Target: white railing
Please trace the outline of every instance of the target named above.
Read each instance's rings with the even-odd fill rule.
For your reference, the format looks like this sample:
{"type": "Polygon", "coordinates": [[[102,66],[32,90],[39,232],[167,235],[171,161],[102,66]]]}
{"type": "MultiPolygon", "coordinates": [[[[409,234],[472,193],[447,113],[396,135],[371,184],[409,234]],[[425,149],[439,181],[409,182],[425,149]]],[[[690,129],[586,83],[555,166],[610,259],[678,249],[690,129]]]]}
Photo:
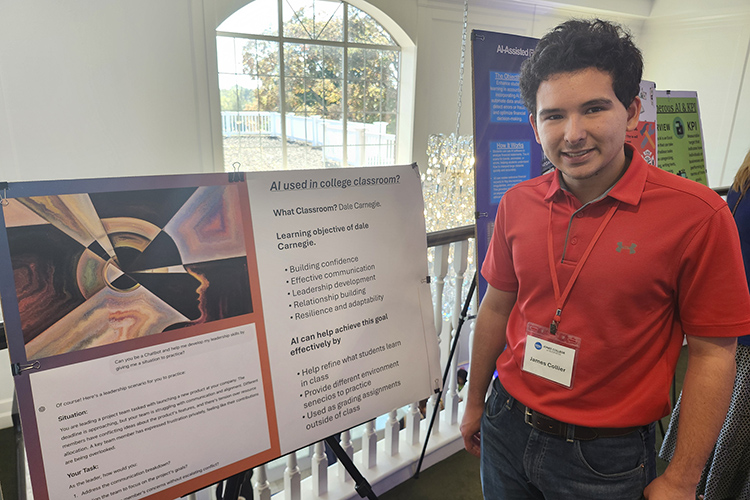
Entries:
{"type": "MultiPolygon", "coordinates": [[[[302,116],[291,113],[286,113],[286,140],[322,148],[325,159],[342,163],[345,142],[347,149],[347,164],[353,166],[392,164],[395,160],[396,135],[386,133],[386,122],[365,123],[347,122],[346,143],[344,139],[344,129],[342,120],[325,119],[319,116],[302,116]]],[[[282,125],[281,114],[277,112],[257,112],[245,111],[239,112],[221,111],[223,137],[240,136],[254,136],[281,137],[282,125]]]]}

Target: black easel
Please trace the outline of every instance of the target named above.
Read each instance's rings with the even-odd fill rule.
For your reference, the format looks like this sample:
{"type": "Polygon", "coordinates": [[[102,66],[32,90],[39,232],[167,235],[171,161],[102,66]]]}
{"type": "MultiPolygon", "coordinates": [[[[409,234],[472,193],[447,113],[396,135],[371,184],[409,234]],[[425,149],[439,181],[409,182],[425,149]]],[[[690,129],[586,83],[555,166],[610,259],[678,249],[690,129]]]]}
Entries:
{"type": "Polygon", "coordinates": [[[341,446],[335,436],[326,437],[326,441],[338,459],[348,472],[355,482],[355,490],[362,498],[366,497],[371,500],[376,500],[378,499],[377,495],[373,492],[371,486],[368,482],[362,475],[354,464],[351,459],[341,446]]]}
{"type": "Polygon", "coordinates": [[[465,321],[472,297],[477,284],[477,274],[475,270],[475,274],[470,286],[465,302],[459,318],[454,339],[445,368],[443,377],[441,390],[438,392],[437,403],[434,408],[433,411],[416,471],[413,477],[418,480],[428,442],[434,423],[436,417],[440,409],[440,403],[452,362],[459,339],[460,332],[465,321]]]}
{"type": "MultiPolygon", "coordinates": [[[[241,492],[243,492],[243,485],[245,485],[245,494],[249,490],[250,494],[252,495],[252,486],[250,482],[252,475],[252,469],[248,470],[232,476],[216,484],[216,494],[217,500],[238,500],[241,492]]],[[[248,497],[244,497],[252,500],[253,496],[248,497]]]]}
{"type": "MultiPolygon", "coordinates": [[[[371,500],[378,500],[376,494],[372,491],[372,487],[359,471],[348,455],[343,449],[335,436],[329,436],[325,441],[353,479],[355,482],[355,490],[362,498],[366,497],[371,500]]],[[[229,477],[217,484],[217,488],[216,495],[218,500],[237,500],[243,484],[250,479],[252,469],[229,477]]]]}

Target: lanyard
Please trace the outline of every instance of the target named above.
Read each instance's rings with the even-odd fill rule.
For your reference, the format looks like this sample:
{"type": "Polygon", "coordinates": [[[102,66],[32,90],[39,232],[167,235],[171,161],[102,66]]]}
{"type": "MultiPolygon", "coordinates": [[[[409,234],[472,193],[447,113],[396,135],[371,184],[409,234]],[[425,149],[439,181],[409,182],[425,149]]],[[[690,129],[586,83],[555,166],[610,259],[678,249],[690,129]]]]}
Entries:
{"type": "Polygon", "coordinates": [[[575,268],[564,290],[561,295],[555,260],[553,246],[552,223],[553,203],[550,202],[547,242],[549,264],[555,297],[555,308],[556,310],[550,325],[550,333],[556,334],[558,325],[560,321],[563,307],[583,267],[594,247],[596,243],[619,206],[619,200],[607,212],[598,229],[591,240],[587,248],[575,268]]]}

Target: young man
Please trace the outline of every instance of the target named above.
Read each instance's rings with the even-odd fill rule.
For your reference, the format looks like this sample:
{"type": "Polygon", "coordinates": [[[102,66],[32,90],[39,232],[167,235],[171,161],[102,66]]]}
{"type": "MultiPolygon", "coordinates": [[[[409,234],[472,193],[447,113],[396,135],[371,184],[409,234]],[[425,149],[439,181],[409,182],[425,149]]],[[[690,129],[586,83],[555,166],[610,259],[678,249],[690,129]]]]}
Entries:
{"type": "Polygon", "coordinates": [[[709,188],[650,166],[625,143],[626,132],[637,127],[640,111],[639,88],[642,72],[642,56],[626,32],[607,21],[571,21],[561,24],[543,38],[521,71],[521,89],[538,142],[556,169],[553,173],[518,184],[503,196],[482,273],[489,285],[477,318],[466,409],[461,428],[467,450],[482,457],[481,470],[485,499],[694,499],[698,479],[724,418],[733,385],[735,338],[750,327],[750,299],[743,275],[737,232],[726,203],[709,188]],[[684,383],[682,412],[676,454],[665,473],[655,480],[654,421],[670,413],[669,390],[684,336],[688,340],[689,364],[684,383]],[[485,406],[485,392],[496,369],[499,373],[485,406]]]}

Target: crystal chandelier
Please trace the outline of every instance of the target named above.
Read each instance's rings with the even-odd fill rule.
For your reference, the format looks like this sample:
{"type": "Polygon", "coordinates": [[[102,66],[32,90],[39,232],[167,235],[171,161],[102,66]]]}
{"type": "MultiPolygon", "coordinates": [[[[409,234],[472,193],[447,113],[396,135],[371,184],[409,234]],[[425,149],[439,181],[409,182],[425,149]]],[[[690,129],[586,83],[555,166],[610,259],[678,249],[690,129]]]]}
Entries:
{"type": "Polygon", "coordinates": [[[439,134],[430,135],[427,148],[428,164],[422,176],[422,183],[425,206],[425,214],[426,228],[428,232],[474,224],[474,209],[475,205],[474,190],[474,156],[472,135],[463,136],[459,135],[468,20],[468,0],[465,0],[459,76],[457,117],[455,133],[449,135],[439,134]]]}

